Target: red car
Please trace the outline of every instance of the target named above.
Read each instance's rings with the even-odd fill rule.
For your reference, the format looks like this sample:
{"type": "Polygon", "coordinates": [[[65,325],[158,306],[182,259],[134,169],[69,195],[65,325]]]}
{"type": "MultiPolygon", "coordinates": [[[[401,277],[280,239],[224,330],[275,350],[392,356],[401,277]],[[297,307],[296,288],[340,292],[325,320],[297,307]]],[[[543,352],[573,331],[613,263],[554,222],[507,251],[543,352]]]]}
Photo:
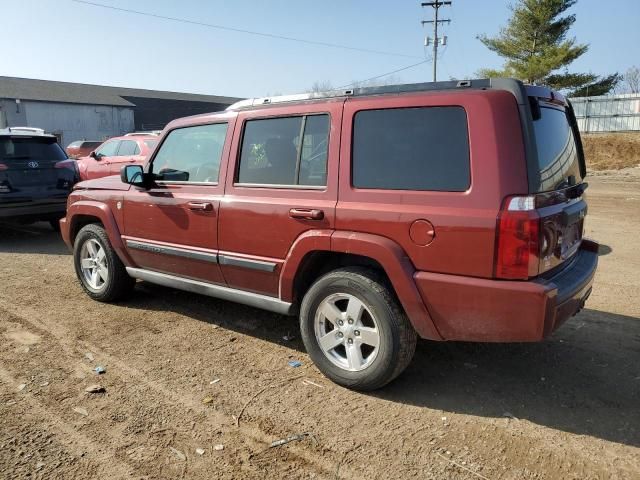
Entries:
{"type": "Polygon", "coordinates": [[[89,155],[92,151],[103,143],[100,141],[75,141],[68,145],[65,150],[69,158],[76,159],[85,156],[89,155]]]}
{"type": "Polygon", "coordinates": [[[157,143],[158,139],[158,135],[154,134],[129,134],[119,137],[114,137],[104,142],[97,148],[91,152],[89,156],[82,157],[77,160],[81,180],[89,180],[111,175],[119,175],[122,166],[128,164],[142,164],[151,152],[157,143]]]}
{"type": "Polygon", "coordinates": [[[241,101],[223,112],[180,119],[169,123],[147,165],[125,165],[119,177],[80,183],[69,197],[67,215],[61,222],[64,241],[73,250],[76,273],[86,293],[97,301],[115,301],[131,291],[137,279],[243,303],[287,315],[299,315],[301,335],[310,357],[327,377],[342,385],[359,390],[377,389],[398,376],[411,361],[418,337],[440,341],[517,342],[542,340],[580,310],[590,294],[597,265],[597,243],[582,238],[587,207],[584,157],[572,105],[556,92],[508,78],[381,87],[241,101]]]}

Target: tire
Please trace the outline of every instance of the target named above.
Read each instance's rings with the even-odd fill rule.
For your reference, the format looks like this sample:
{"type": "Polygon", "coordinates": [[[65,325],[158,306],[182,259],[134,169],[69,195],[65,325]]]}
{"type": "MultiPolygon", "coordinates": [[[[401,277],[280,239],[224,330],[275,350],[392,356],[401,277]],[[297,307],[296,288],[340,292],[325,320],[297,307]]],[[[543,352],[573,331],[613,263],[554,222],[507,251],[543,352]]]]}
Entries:
{"type": "Polygon", "coordinates": [[[302,302],[300,314],[301,335],[308,353],[320,371],[337,384],[356,390],[368,391],[380,388],[396,378],[410,363],[415,351],[417,335],[398,302],[394,293],[374,271],[365,268],[354,267],[335,270],[319,278],[306,293],[302,302]]]}
{"type": "Polygon", "coordinates": [[[83,227],[78,233],[75,240],[73,254],[76,274],[84,290],[92,299],[102,302],[111,302],[119,300],[125,297],[132,291],[136,281],[127,274],[125,267],[111,246],[107,233],[100,224],[90,224],[83,227]],[[85,264],[83,269],[83,260],[93,259],[85,264]],[[101,248],[103,255],[99,252],[101,248]]]}

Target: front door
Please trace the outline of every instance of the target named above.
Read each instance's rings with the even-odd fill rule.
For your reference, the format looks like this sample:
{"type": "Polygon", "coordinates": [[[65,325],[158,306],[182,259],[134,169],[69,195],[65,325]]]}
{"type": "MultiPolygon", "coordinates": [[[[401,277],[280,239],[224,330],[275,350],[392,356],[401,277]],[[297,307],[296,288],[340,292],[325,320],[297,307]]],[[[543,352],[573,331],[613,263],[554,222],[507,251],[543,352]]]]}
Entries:
{"type": "Polygon", "coordinates": [[[109,162],[110,175],[119,175],[122,167],[124,165],[135,162],[140,151],[137,142],[133,140],[121,140],[116,156],[112,157],[109,162]]]}
{"type": "Polygon", "coordinates": [[[111,162],[117,154],[121,140],[110,140],[103,143],[100,147],[95,150],[96,157],[89,157],[86,159],[87,169],[85,179],[91,179],[100,178],[111,174],[110,169],[111,162]]]}
{"type": "Polygon", "coordinates": [[[272,296],[279,297],[279,273],[288,253],[296,239],[307,230],[326,230],[334,228],[337,193],[337,170],[342,102],[327,102],[317,105],[306,105],[302,114],[299,106],[289,106],[239,114],[231,152],[238,152],[228,169],[225,200],[221,208],[219,224],[220,264],[228,286],[272,296]]]}
{"type": "Polygon", "coordinates": [[[124,198],[124,219],[125,231],[123,237],[127,250],[138,267],[219,284],[224,282],[218,263],[218,217],[224,184],[217,179],[224,177],[226,162],[222,161],[228,154],[227,130],[232,131],[232,122],[197,125],[174,129],[168,133],[151,162],[148,170],[155,174],[155,185],[149,189],[133,188],[124,198]]]}

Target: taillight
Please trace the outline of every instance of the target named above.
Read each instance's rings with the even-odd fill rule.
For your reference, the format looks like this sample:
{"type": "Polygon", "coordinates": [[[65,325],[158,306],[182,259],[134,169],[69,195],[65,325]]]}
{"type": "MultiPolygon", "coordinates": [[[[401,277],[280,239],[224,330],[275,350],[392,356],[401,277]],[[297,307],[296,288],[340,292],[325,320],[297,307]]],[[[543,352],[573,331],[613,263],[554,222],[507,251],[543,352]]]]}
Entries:
{"type": "Polygon", "coordinates": [[[72,159],[69,159],[65,160],[59,161],[55,163],[54,167],[60,169],[66,169],[71,170],[74,174],[76,180],[79,179],[79,170],[76,161],[72,159]]]}
{"type": "Polygon", "coordinates": [[[497,248],[495,270],[495,277],[506,279],[521,279],[525,280],[538,274],[540,245],[540,217],[535,208],[535,196],[514,196],[505,198],[503,207],[498,217],[497,226],[497,248]]]}

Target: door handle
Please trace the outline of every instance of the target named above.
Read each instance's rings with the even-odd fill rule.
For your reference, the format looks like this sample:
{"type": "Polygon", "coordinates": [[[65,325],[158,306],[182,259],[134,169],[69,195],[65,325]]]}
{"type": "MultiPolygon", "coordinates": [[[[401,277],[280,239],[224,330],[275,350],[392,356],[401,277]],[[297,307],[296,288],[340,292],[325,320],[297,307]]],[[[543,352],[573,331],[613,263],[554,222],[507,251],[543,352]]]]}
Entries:
{"type": "Polygon", "coordinates": [[[289,216],[296,219],[317,220],[322,220],[324,217],[324,211],[317,209],[310,209],[292,208],[289,212],[289,216]]]}
{"type": "Polygon", "coordinates": [[[189,201],[188,206],[190,210],[203,211],[212,211],[214,206],[210,203],[206,202],[190,202],[189,201]]]}

